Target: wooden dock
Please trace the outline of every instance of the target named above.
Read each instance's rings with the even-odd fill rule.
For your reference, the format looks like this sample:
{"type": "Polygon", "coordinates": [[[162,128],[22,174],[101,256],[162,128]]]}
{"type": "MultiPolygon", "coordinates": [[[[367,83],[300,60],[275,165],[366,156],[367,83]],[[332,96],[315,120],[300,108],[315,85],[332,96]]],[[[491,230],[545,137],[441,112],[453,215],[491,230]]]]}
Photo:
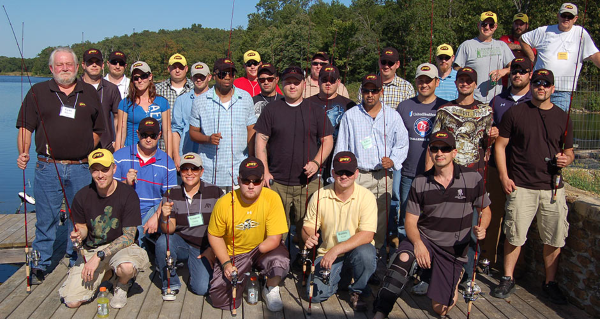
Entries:
{"type": "MultiPolygon", "coordinates": [[[[25,241],[24,214],[0,214],[0,264],[15,263],[25,263],[25,252],[24,254],[25,241]]],[[[28,228],[28,239],[30,248],[35,236],[36,213],[28,213],[27,216],[28,228]]]]}

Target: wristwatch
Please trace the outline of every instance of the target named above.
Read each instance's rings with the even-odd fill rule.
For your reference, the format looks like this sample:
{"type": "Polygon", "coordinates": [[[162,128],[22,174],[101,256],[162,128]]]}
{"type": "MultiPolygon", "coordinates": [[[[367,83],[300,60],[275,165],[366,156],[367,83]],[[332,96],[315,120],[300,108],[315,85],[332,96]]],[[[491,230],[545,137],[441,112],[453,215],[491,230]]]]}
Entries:
{"type": "Polygon", "coordinates": [[[96,255],[97,255],[98,258],[102,261],[104,260],[105,256],[105,255],[104,251],[100,250],[101,251],[98,251],[96,255]]]}

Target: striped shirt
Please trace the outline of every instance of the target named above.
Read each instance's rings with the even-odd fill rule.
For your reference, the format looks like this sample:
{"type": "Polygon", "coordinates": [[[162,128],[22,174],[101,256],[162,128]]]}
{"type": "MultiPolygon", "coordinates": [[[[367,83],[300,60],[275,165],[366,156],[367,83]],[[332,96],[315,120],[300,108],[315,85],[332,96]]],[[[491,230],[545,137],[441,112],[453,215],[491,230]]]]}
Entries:
{"type": "Polygon", "coordinates": [[[176,90],[172,87],[171,82],[171,78],[169,78],[161,83],[156,84],[156,94],[162,96],[167,99],[171,108],[171,119],[173,116],[173,110],[172,106],[174,105],[176,100],[179,96],[194,90],[194,85],[191,79],[186,79],[186,82],[183,87],[183,90],[178,94],[176,90]]]}
{"type": "Polygon", "coordinates": [[[470,239],[473,217],[473,207],[485,208],[491,203],[489,197],[484,191],[484,184],[481,175],[476,171],[453,163],[454,171],[454,177],[446,188],[434,179],[434,168],[415,178],[410,190],[406,212],[420,217],[417,226],[421,235],[429,240],[439,247],[453,255],[459,260],[465,262],[467,261],[466,254],[470,239]]]}
{"type": "Polygon", "coordinates": [[[450,101],[454,100],[458,98],[458,92],[455,81],[456,81],[457,71],[452,69],[449,75],[444,78],[439,78],[439,85],[435,91],[435,95],[440,98],[445,100],[450,101]]]}
{"type": "MultiPolygon", "coordinates": [[[[415,92],[414,88],[411,83],[395,75],[394,79],[391,82],[383,84],[383,94],[380,100],[384,104],[390,107],[395,110],[398,107],[399,103],[415,96],[415,92]]],[[[362,84],[358,92],[358,103],[362,103],[362,84]]]]}

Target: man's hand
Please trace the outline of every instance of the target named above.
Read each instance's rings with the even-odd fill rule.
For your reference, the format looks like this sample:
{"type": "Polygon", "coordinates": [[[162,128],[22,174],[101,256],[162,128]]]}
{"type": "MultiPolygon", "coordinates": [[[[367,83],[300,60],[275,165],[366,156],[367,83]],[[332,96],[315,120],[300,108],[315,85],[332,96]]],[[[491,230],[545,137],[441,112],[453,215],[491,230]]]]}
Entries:
{"type": "Polygon", "coordinates": [[[336,246],[335,246],[327,252],[322,258],[320,263],[321,267],[325,269],[330,270],[333,264],[339,255],[337,251],[336,246]]]}
{"type": "Polygon", "coordinates": [[[559,167],[563,168],[569,165],[569,158],[566,154],[562,153],[558,153],[557,155],[556,153],[556,165],[559,167]]]}
{"type": "Polygon", "coordinates": [[[307,178],[311,178],[313,175],[319,171],[319,167],[314,161],[310,161],[303,167],[304,171],[304,172],[307,176],[307,178]]]}
{"type": "Polygon", "coordinates": [[[30,157],[28,153],[22,153],[18,156],[17,163],[19,169],[26,169],[28,161],[29,161],[30,157]]]}
{"type": "Polygon", "coordinates": [[[174,202],[164,202],[162,205],[162,216],[165,217],[165,218],[170,216],[172,212],[172,207],[173,209],[174,202]]]}
{"type": "Polygon", "coordinates": [[[392,168],[394,166],[394,162],[388,157],[383,157],[382,160],[382,167],[387,170],[388,169],[392,168]]]}
{"type": "Polygon", "coordinates": [[[414,244],[414,252],[417,262],[420,268],[427,269],[431,268],[431,261],[429,252],[426,247],[422,241],[420,241],[414,244]]]}
{"type": "Polygon", "coordinates": [[[154,214],[144,225],[143,228],[143,232],[149,234],[156,233],[158,228],[158,219],[159,215],[158,214],[154,214]]]}
{"type": "Polygon", "coordinates": [[[507,177],[505,178],[500,178],[501,184],[502,182],[502,187],[504,191],[507,194],[511,194],[514,190],[518,189],[517,188],[513,180],[507,177]]]}
{"type": "Polygon", "coordinates": [[[271,188],[270,181],[273,180],[273,177],[271,173],[269,172],[265,172],[264,174],[263,185],[264,187],[271,188]]]}
{"type": "Polygon", "coordinates": [[[475,235],[478,240],[483,240],[485,237],[486,233],[486,229],[482,227],[478,226],[474,226],[473,231],[475,235]]]}
{"type": "Polygon", "coordinates": [[[306,239],[305,245],[306,249],[310,249],[309,250],[318,245],[318,239],[320,235],[318,232],[316,235],[310,235],[310,237],[306,239]]]}
{"type": "Polygon", "coordinates": [[[197,259],[206,258],[208,261],[211,268],[214,268],[214,264],[216,259],[216,256],[213,251],[211,247],[210,247],[205,250],[199,255],[198,255],[197,259]]]}
{"type": "Polygon", "coordinates": [[[94,273],[96,270],[100,262],[100,259],[96,256],[98,255],[93,255],[91,259],[90,257],[85,264],[81,274],[82,280],[85,282],[92,282],[94,277],[94,273]]]}
{"type": "Polygon", "coordinates": [[[493,139],[494,139],[499,136],[499,131],[497,127],[493,126],[490,129],[489,133],[489,137],[493,139]]]}
{"type": "Polygon", "coordinates": [[[226,278],[227,278],[230,282],[232,278],[232,274],[234,270],[237,271],[237,268],[235,267],[230,263],[228,263],[225,267],[223,271],[226,278]]]}
{"type": "Polygon", "coordinates": [[[83,239],[79,230],[75,231],[73,230],[70,235],[70,238],[72,242],[76,242],[80,243],[84,240],[83,239]]]}
{"type": "Polygon", "coordinates": [[[220,141],[222,137],[221,133],[214,133],[209,136],[209,143],[213,145],[219,145],[220,141]]]}
{"type": "Polygon", "coordinates": [[[128,186],[129,185],[134,185],[137,181],[137,170],[136,170],[132,168],[130,169],[129,169],[126,176],[128,186]]]}

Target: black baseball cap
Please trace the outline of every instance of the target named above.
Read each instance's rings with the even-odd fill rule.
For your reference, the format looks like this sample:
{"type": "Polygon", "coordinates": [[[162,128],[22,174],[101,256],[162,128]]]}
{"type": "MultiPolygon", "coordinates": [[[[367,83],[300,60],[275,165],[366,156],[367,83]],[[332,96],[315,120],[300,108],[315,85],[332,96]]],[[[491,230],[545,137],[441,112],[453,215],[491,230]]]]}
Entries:
{"type": "Polygon", "coordinates": [[[445,130],[441,130],[439,131],[431,134],[430,138],[429,139],[429,145],[437,141],[440,141],[450,146],[454,149],[456,148],[454,135],[450,132],[445,130]]]}
{"type": "Polygon", "coordinates": [[[259,67],[257,72],[257,76],[263,73],[267,73],[271,75],[277,76],[277,72],[275,67],[272,64],[268,63],[264,63],[260,66],[259,67]]]}
{"type": "Polygon", "coordinates": [[[477,82],[477,73],[473,68],[467,67],[462,67],[464,68],[460,68],[457,73],[457,78],[461,76],[462,75],[467,75],[473,82],[477,82]]]}
{"type": "Polygon", "coordinates": [[[139,122],[138,131],[140,134],[143,133],[150,133],[159,134],[160,132],[160,123],[155,119],[150,117],[146,117],[139,122]]]}
{"type": "Polygon", "coordinates": [[[533,65],[530,59],[526,57],[519,57],[512,60],[510,68],[511,70],[516,69],[521,69],[527,71],[531,71],[533,65]]]}
{"type": "Polygon", "coordinates": [[[241,179],[261,179],[264,174],[264,166],[261,160],[255,157],[250,156],[242,161],[239,168],[239,175],[241,179]]]}
{"type": "Polygon", "coordinates": [[[116,60],[121,61],[124,63],[126,63],[127,56],[121,51],[114,51],[110,53],[109,57],[109,61],[116,60]]]}
{"type": "Polygon", "coordinates": [[[554,77],[553,72],[547,69],[538,69],[533,73],[532,77],[531,82],[535,82],[539,80],[544,80],[550,83],[550,84],[554,85],[554,77]]]}
{"type": "Polygon", "coordinates": [[[362,86],[363,88],[366,84],[371,83],[375,85],[377,87],[375,88],[381,89],[382,87],[382,83],[381,79],[378,75],[374,74],[367,74],[362,80],[362,86]]]}
{"type": "Polygon", "coordinates": [[[399,56],[398,52],[395,48],[391,47],[386,47],[381,51],[380,60],[381,61],[390,61],[395,63],[395,62],[399,61],[399,56]]]}
{"type": "Polygon", "coordinates": [[[92,48],[87,50],[86,50],[83,55],[83,61],[86,62],[93,58],[97,58],[98,60],[103,61],[103,58],[101,53],[100,50],[92,48]]]}
{"type": "Polygon", "coordinates": [[[332,163],[334,172],[345,171],[355,172],[357,168],[357,160],[355,156],[352,152],[347,151],[343,151],[336,154],[332,163]]]}
{"type": "Polygon", "coordinates": [[[288,78],[292,77],[300,81],[304,80],[303,73],[303,72],[301,68],[297,66],[290,66],[283,71],[281,76],[281,80],[284,81],[288,78]]]}
{"type": "Polygon", "coordinates": [[[322,67],[319,73],[319,78],[326,77],[324,76],[329,76],[332,80],[336,80],[340,78],[340,74],[338,68],[335,66],[330,64],[326,64],[323,68],[322,67]]]}
{"type": "Polygon", "coordinates": [[[321,52],[317,52],[313,55],[312,60],[319,58],[323,60],[329,61],[329,57],[327,53],[325,52],[319,51],[321,52]]]}
{"type": "Polygon", "coordinates": [[[213,69],[216,73],[217,69],[219,71],[232,70],[237,72],[237,70],[234,63],[231,59],[227,58],[221,58],[217,60],[216,61],[213,69]]]}

